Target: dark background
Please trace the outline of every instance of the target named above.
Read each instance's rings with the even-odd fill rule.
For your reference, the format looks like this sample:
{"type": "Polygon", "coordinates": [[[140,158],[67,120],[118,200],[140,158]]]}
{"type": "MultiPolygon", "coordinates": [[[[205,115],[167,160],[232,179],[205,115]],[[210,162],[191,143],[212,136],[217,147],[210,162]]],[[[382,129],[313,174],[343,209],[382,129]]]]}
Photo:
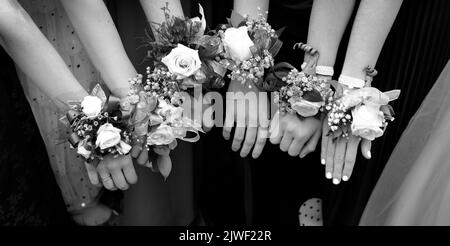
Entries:
{"type": "MultiPolygon", "coordinates": [[[[402,95],[393,105],[397,114],[396,121],[391,124],[384,137],[376,141],[372,148],[373,158],[368,162],[360,157],[350,181],[338,186],[324,184],[324,212],[326,225],[356,225],[373,188],[398,139],[450,57],[450,0],[405,0],[395,23],[387,40],[377,65],[378,74],[373,83],[382,91],[397,88],[402,90],[402,95]]],[[[4,51],[0,50],[0,225],[42,225],[71,224],[48,161],[46,152],[35,122],[16,75],[13,63],[4,51]]],[[[282,0],[284,1],[272,1],[270,8],[270,22],[276,28],[288,26],[282,37],[286,45],[278,57],[299,66],[301,54],[291,52],[292,43],[306,41],[309,14],[312,1],[282,0]]],[[[205,8],[208,23],[214,23],[230,14],[233,1],[200,1],[205,8]]],[[[108,6],[111,10],[113,18],[117,18],[118,1],[108,1],[108,6]]],[[[301,179],[309,173],[289,173],[285,180],[301,179]]],[[[245,210],[256,216],[256,220],[264,207],[257,207],[245,210]]],[[[315,187],[292,187],[298,183],[286,181],[291,190],[300,189],[307,190],[315,187]]],[[[336,70],[337,76],[340,69],[338,65],[342,64],[344,49],[339,52],[336,70]]],[[[183,1],[186,12],[197,9],[195,1],[188,5],[183,1]]],[[[233,215],[235,208],[223,212],[222,218],[233,215]]],[[[255,191],[255,203],[263,195],[255,191]]],[[[347,41],[346,37],[341,44],[345,48],[347,41]]],[[[278,213],[266,211],[267,216],[278,213]]],[[[243,216],[241,210],[236,216],[243,216]]],[[[281,206],[273,209],[283,210],[281,206]]]]}

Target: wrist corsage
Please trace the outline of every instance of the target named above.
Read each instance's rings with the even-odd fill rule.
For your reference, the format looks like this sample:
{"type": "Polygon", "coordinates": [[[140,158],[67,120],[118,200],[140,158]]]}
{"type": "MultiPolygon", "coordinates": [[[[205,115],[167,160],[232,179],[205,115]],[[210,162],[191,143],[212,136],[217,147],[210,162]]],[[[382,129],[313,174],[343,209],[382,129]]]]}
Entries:
{"type": "MultiPolygon", "coordinates": [[[[282,70],[282,69],[275,70],[266,77],[265,83],[268,84],[268,81],[280,88],[275,94],[275,103],[278,104],[280,113],[284,114],[285,113],[296,114],[301,117],[307,117],[320,116],[319,112],[324,112],[325,103],[328,97],[333,94],[328,82],[316,76],[316,71],[315,69],[319,55],[318,51],[307,45],[300,43],[293,46],[295,50],[298,47],[306,52],[305,61],[302,65],[302,71],[298,71],[297,69],[290,65],[291,69],[286,76],[282,77],[281,81],[276,79],[286,72],[286,69],[282,70]]],[[[290,66],[285,65],[281,68],[286,68],[290,66]]]]}
{"type": "Polygon", "coordinates": [[[157,162],[159,171],[166,178],[169,176],[172,166],[171,162],[168,156],[171,150],[175,148],[177,144],[177,139],[189,142],[195,142],[199,140],[199,132],[202,132],[201,125],[196,123],[189,118],[183,115],[184,111],[182,106],[184,98],[180,90],[179,80],[170,72],[164,66],[153,70],[147,67],[147,77],[145,81],[139,75],[134,79],[131,80],[131,90],[127,102],[122,102],[122,104],[135,104],[135,111],[131,118],[132,125],[134,126],[133,139],[143,141],[143,145],[149,150],[157,154],[159,159],[157,162]]]}
{"type": "Polygon", "coordinates": [[[167,5],[162,9],[165,16],[165,21],[160,24],[156,24],[156,32],[157,38],[154,39],[149,37],[148,46],[148,56],[156,63],[155,66],[165,65],[169,72],[175,76],[175,79],[180,81],[179,85],[181,89],[186,90],[200,84],[206,89],[217,89],[223,87],[224,83],[223,78],[227,70],[224,66],[219,63],[219,55],[223,50],[223,46],[220,38],[218,34],[213,32],[206,33],[206,22],[203,9],[199,4],[199,12],[202,17],[188,18],[184,19],[170,15],[169,5],[167,5]]]}
{"type": "Polygon", "coordinates": [[[370,86],[371,78],[376,71],[367,66],[366,71],[370,81],[366,82],[367,87],[360,88],[346,89],[339,83],[334,82],[335,93],[332,99],[327,103],[326,108],[328,112],[328,123],[330,130],[328,134],[334,138],[348,138],[351,136],[356,136],[371,141],[383,135],[389,121],[394,121],[394,112],[392,107],[388,103],[397,99],[400,94],[400,90],[394,90],[386,92],[382,92],[375,88],[370,86]]]}
{"type": "Polygon", "coordinates": [[[284,29],[276,31],[270,26],[263,14],[261,14],[255,19],[243,16],[234,11],[228,20],[228,24],[220,25],[218,32],[223,42],[224,50],[221,54],[220,62],[232,72],[227,76],[233,80],[240,82],[244,84],[249,83],[248,86],[255,84],[261,83],[265,74],[266,70],[274,66],[274,58],[277,54],[282,46],[282,41],[278,39],[284,29]]]}
{"type": "Polygon", "coordinates": [[[87,162],[91,162],[96,159],[102,160],[104,156],[109,154],[116,155],[124,155],[128,154],[131,148],[130,143],[130,130],[124,120],[124,115],[120,109],[119,103],[107,96],[99,84],[97,84],[92,91],[90,95],[85,97],[81,102],[69,102],[70,109],[66,113],[65,121],[69,126],[71,131],[69,137],[69,141],[72,147],[76,149],[78,154],[84,158],[87,162]]]}

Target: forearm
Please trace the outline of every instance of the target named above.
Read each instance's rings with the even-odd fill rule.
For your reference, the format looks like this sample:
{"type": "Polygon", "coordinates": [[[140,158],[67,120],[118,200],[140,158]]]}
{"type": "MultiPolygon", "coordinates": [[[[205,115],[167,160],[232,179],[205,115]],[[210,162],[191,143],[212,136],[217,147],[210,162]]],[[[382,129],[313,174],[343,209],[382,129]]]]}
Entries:
{"type": "Polygon", "coordinates": [[[1,0],[0,25],[1,44],[22,71],[47,95],[52,99],[57,101],[78,100],[82,99],[87,93],[75,78],[61,57],[35,24],[31,18],[21,6],[14,0],[1,0]]]}
{"type": "Polygon", "coordinates": [[[354,22],[343,68],[342,74],[359,79],[364,79],[366,74],[363,70],[368,65],[375,67],[378,58],[384,43],[400,8],[403,0],[363,0],[360,5],[354,22]]]}
{"type": "Polygon", "coordinates": [[[88,55],[94,65],[100,73],[103,79],[113,94],[119,97],[123,97],[127,95],[129,86],[128,79],[134,77],[137,73],[126,53],[117,30],[111,17],[103,1],[101,0],[61,0],[62,3],[88,55]]]}
{"type": "Polygon", "coordinates": [[[250,17],[255,18],[260,14],[264,14],[262,15],[267,16],[266,12],[268,11],[269,5],[269,0],[234,0],[234,11],[242,15],[247,15],[250,17]]]}
{"type": "Polygon", "coordinates": [[[336,57],[341,40],[352,13],[355,4],[355,0],[314,0],[310,20],[308,34],[308,39],[307,43],[316,49],[321,53],[317,65],[334,67],[336,57]]]}
{"type": "MultiPolygon", "coordinates": [[[[175,17],[184,18],[184,14],[180,0],[167,0],[163,1],[157,0],[140,0],[143,9],[145,14],[154,34],[156,34],[155,29],[155,24],[160,24],[164,22],[166,18],[165,17],[164,12],[161,8],[167,7],[170,12],[170,15],[175,17]]],[[[157,38],[159,37],[154,37],[157,38]]]]}

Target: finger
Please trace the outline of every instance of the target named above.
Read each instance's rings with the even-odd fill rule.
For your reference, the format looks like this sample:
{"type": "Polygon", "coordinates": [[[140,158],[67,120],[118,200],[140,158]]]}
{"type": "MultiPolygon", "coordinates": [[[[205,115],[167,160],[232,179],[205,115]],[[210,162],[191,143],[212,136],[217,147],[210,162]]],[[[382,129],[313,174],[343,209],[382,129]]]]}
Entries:
{"type": "Polygon", "coordinates": [[[228,95],[226,98],[226,111],[225,120],[223,128],[223,137],[227,140],[231,139],[230,138],[231,130],[233,126],[235,119],[235,115],[234,108],[235,110],[234,104],[235,104],[234,100],[229,99],[228,95]]]}
{"type": "Polygon", "coordinates": [[[319,128],[314,134],[308,141],[300,153],[300,158],[303,158],[310,153],[315,151],[316,148],[322,133],[319,128]]]}
{"type": "Polygon", "coordinates": [[[288,154],[293,157],[296,156],[298,156],[305,143],[304,139],[300,138],[295,138],[297,139],[293,139],[292,143],[290,145],[288,150],[288,154]]]}
{"type": "Polygon", "coordinates": [[[137,163],[140,165],[145,165],[148,161],[148,151],[147,149],[143,149],[143,150],[140,154],[137,160],[137,163]]]}
{"type": "Polygon", "coordinates": [[[349,141],[347,145],[344,164],[342,180],[344,181],[348,181],[350,179],[354,166],[356,158],[358,146],[360,141],[359,137],[352,136],[349,141]]]}
{"type": "Polygon", "coordinates": [[[244,143],[240,153],[240,156],[243,158],[247,156],[250,152],[254,145],[256,140],[258,128],[256,127],[248,127],[247,130],[244,143]]]}
{"type": "Polygon", "coordinates": [[[232,144],[232,150],[236,152],[237,151],[240,149],[242,142],[244,138],[245,132],[245,127],[236,127],[235,130],[234,136],[232,144]]]}
{"type": "Polygon", "coordinates": [[[95,167],[92,164],[85,162],[85,165],[89,179],[92,184],[96,186],[101,186],[97,171],[95,167]]]}
{"type": "Polygon", "coordinates": [[[361,142],[361,151],[363,156],[367,159],[371,159],[371,148],[372,142],[368,140],[364,139],[361,142]]]}
{"type": "Polygon", "coordinates": [[[280,145],[280,150],[284,152],[288,151],[289,148],[294,138],[293,137],[290,133],[286,131],[282,138],[280,145]]]}
{"type": "Polygon", "coordinates": [[[115,171],[111,172],[111,175],[114,182],[115,186],[121,190],[126,190],[130,187],[129,186],[125,179],[123,172],[120,170],[113,170],[115,171]]]}
{"type": "Polygon", "coordinates": [[[275,145],[280,143],[283,135],[284,131],[280,126],[280,121],[279,112],[276,112],[276,113],[272,119],[270,125],[270,130],[269,128],[270,136],[270,142],[275,145]]]}
{"type": "Polygon", "coordinates": [[[127,183],[130,184],[135,184],[137,181],[137,175],[134,167],[133,162],[130,156],[128,154],[124,160],[124,164],[122,168],[122,171],[127,183]]]}
{"type": "Polygon", "coordinates": [[[268,129],[265,127],[259,127],[258,130],[257,139],[255,145],[253,149],[252,157],[255,159],[259,157],[261,154],[263,150],[267,140],[269,133],[268,129]]]}
{"type": "Polygon", "coordinates": [[[106,189],[111,190],[116,190],[117,188],[115,186],[111,176],[109,172],[106,168],[101,162],[97,168],[97,170],[101,179],[103,185],[106,189]]]}
{"type": "Polygon", "coordinates": [[[326,163],[325,168],[326,178],[328,179],[332,179],[334,154],[336,145],[335,141],[331,138],[333,137],[328,137],[326,157],[326,163]]]}
{"type": "Polygon", "coordinates": [[[326,161],[327,149],[329,137],[327,136],[328,132],[328,121],[329,120],[325,119],[323,125],[322,131],[321,152],[321,164],[324,165],[325,165],[326,161]]]}
{"type": "Polygon", "coordinates": [[[132,148],[130,154],[131,152],[131,157],[133,158],[137,158],[140,154],[143,149],[143,147],[139,144],[135,144],[132,148]]]}
{"type": "Polygon", "coordinates": [[[347,143],[347,139],[343,138],[339,138],[337,143],[336,145],[334,157],[333,172],[333,184],[337,185],[341,182],[345,155],[347,143]]]}

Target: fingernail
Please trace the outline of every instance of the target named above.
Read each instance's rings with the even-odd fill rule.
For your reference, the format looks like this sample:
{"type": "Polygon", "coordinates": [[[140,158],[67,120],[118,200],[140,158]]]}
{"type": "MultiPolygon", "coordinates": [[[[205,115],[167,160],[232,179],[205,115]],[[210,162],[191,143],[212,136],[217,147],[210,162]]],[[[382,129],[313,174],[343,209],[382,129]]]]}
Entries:
{"type": "Polygon", "coordinates": [[[326,160],[325,159],[321,159],[321,164],[324,165],[326,164],[326,160]]]}
{"type": "Polygon", "coordinates": [[[340,182],[340,180],[336,178],[333,179],[333,184],[338,185],[340,182]]]}
{"type": "Polygon", "coordinates": [[[305,157],[305,154],[300,154],[300,157],[301,159],[305,157]]]}
{"type": "Polygon", "coordinates": [[[346,176],[344,176],[343,175],[342,180],[346,182],[347,181],[350,179],[346,176]]]}
{"type": "Polygon", "coordinates": [[[369,158],[370,160],[371,158],[371,154],[370,149],[368,152],[367,150],[367,155],[369,158]]]}
{"type": "Polygon", "coordinates": [[[326,178],[329,179],[333,178],[332,177],[332,174],[329,172],[326,173],[326,178]]]}

